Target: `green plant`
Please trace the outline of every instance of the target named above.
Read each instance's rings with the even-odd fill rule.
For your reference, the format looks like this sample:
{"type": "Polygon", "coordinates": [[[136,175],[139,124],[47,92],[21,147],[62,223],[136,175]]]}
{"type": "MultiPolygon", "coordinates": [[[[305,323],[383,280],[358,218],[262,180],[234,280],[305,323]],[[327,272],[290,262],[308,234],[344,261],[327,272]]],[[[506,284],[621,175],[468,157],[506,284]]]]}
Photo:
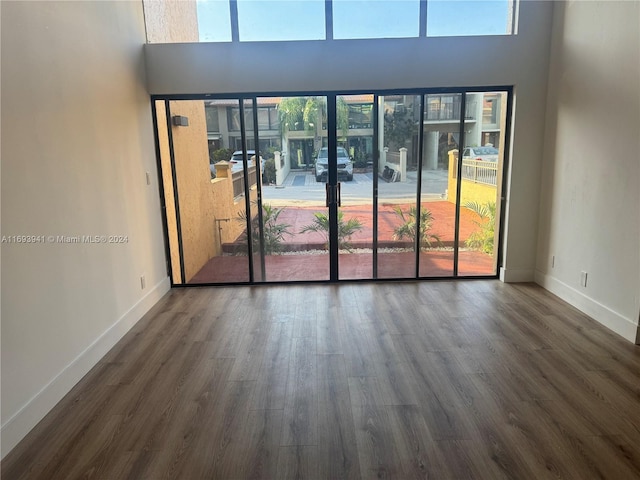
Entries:
{"type": "Polygon", "coordinates": [[[275,160],[272,158],[265,160],[264,165],[263,179],[263,183],[267,184],[271,184],[276,182],[276,173],[275,160]]]}
{"type": "Polygon", "coordinates": [[[365,152],[358,150],[360,151],[356,151],[354,161],[354,166],[357,168],[363,168],[367,167],[368,163],[367,162],[367,156],[365,152]]]}
{"type": "MultiPolygon", "coordinates": [[[[273,207],[269,204],[262,204],[263,213],[262,217],[263,225],[264,253],[268,255],[281,251],[282,243],[284,239],[285,235],[291,235],[288,229],[292,226],[284,223],[278,223],[278,218],[285,208],[279,208],[273,207]]],[[[254,252],[260,252],[260,241],[259,216],[255,215],[251,221],[251,231],[252,247],[254,252]]],[[[246,212],[243,211],[238,214],[238,221],[246,223],[247,219],[246,212]]],[[[241,237],[241,243],[247,244],[247,232],[246,228],[241,237]]],[[[252,203],[257,206],[257,201],[252,203]]]]}
{"type": "MultiPolygon", "coordinates": [[[[326,103],[322,97],[288,97],[282,99],[278,106],[281,134],[284,135],[289,131],[304,131],[317,137],[314,148],[318,151],[321,147],[321,141],[319,136],[315,134],[319,126],[327,122],[327,112],[326,103]]],[[[349,110],[348,105],[342,96],[338,96],[336,100],[337,129],[342,131],[343,137],[347,135],[349,124],[349,110]]]]}
{"type": "Polygon", "coordinates": [[[496,206],[496,202],[488,202],[481,204],[474,202],[467,202],[463,206],[479,215],[479,219],[472,220],[478,229],[471,233],[465,243],[468,248],[481,251],[488,254],[493,254],[494,248],[496,206]]]}
{"type": "Polygon", "coordinates": [[[270,159],[274,159],[275,157],[275,155],[274,155],[276,151],[281,151],[281,148],[280,148],[276,146],[269,146],[266,151],[266,157],[264,158],[270,159]]]}
{"type": "Polygon", "coordinates": [[[384,117],[384,139],[387,146],[394,146],[397,148],[405,147],[407,142],[417,134],[419,123],[414,118],[413,110],[409,108],[397,108],[391,113],[386,113],[384,117]]]}
{"type": "MultiPolygon", "coordinates": [[[[338,211],[338,248],[352,252],[352,246],[350,242],[352,236],[357,232],[363,229],[363,225],[358,218],[353,217],[346,221],[344,219],[344,211],[338,211]]],[[[325,240],[325,248],[328,248],[329,238],[329,220],[328,215],[320,212],[315,212],[313,223],[305,226],[300,230],[300,233],[312,232],[321,233],[325,240]]]]}
{"type": "MultiPolygon", "coordinates": [[[[406,238],[411,239],[415,243],[417,227],[416,225],[417,211],[416,207],[412,206],[407,213],[403,212],[401,208],[396,206],[393,211],[401,220],[403,223],[394,229],[394,239],[399,240],[406,238]]],[[[438,235],[429,232],[432,226],[434,219],[430,210],[421,207],[420,214],[419,228],[420,236],[420,249],[431,248],[433,240],[440,246],[441,241],[438,235]]]]}
{"type": "Polygon", "coordinates": [[[223,160],[227,161],[231,158],[232,150],[228,148],[223,148],[215,150],[210,152],[210,163],[215,163],[223,160]]]}

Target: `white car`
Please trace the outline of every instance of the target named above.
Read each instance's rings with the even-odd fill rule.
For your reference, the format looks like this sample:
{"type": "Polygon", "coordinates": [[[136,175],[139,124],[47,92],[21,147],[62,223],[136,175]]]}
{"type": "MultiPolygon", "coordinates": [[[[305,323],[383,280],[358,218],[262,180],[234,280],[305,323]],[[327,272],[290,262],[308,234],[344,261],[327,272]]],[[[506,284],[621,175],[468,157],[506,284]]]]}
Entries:
{"type": "Polygon", "coordinates": [[[463,159],[470,159],[482,161],[493,162],[497,162],[498,158],[499,150],[492,146],[481,146],[479,147],[466,147],[463,152],[463,159]]]}
{"type": "MultiPolygon", "coordinates": [[[[353,181],[353,164],[346,150],[342,147],[337,147],[337,163],[338,177],[346,177],[347,181],[353,181]]],[[[320,149],[315,165],[315,176],[317,182],[327,181],[328,169],[328,148],[325,147],[320,149]]]]}
{"type": "MultiPolygon", "coordinates": [[[[231,165],[231,172],[243,171],[243,151],[234,151],[229,162],[231,165]]],[[[248,162],[248,167],[253,167],[256,153],[255,150],[247,150],[248,162]]],[[[261,172],[264,172],[264,166],[265,160],[260,155],[261,168],[261,172]]]]}

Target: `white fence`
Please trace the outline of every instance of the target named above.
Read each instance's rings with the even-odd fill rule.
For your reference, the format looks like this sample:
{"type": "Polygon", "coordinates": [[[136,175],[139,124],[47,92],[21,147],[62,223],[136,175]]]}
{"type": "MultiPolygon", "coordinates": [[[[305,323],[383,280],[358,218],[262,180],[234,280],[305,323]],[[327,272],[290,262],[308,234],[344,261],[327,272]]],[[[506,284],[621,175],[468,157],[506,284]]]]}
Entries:
{"type": "Polygon", "coordinates": [[[483,161],[472,159],[463,159],[462,166],[462,178],[476,183],[494,186],[497,186],[497,175],[498,167],[497,162],[483,161]]]}

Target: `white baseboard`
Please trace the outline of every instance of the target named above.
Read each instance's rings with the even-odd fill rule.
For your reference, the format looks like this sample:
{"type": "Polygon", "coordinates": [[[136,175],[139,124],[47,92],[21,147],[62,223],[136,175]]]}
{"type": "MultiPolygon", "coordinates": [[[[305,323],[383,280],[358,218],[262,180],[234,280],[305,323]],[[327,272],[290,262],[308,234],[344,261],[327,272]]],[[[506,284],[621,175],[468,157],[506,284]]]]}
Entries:
{"type": "Polygon", "coordinates": [[[1,426],[1,459],[14,448],[27,434],[98,362],[170,289],[170,281],[167,276],[155,286],[80,354],[18,411],[1,426]]]}
{"type": "Polygon", "coordinates": [[[561,281],[540,271],[535,271],[535,282],[551,292],[611,330],[633,343],[640,344],[640,326],[631,319],[627,318],[561,281]]]}
{"type": "Polygon", "coordinates": [[[500,280],[505,283],[515,283],[534,282],[534,269],[509,269],[502,267],[500,269],[500,280]]]}

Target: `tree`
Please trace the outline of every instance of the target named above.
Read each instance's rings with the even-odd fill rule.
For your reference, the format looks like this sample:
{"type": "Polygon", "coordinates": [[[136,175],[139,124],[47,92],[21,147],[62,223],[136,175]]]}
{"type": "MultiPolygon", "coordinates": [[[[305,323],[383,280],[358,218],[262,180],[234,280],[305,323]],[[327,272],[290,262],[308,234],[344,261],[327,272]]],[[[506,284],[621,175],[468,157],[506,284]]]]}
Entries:
{"type": "Polygon", "coordinates": [[[409,140],[418,133],[418,125],[414,118],[413,109],[403,106],[401,109],[399,105],[391,112],[385,113],[384,118],[384,141],[385,145],[391,147],[392,145],[398,148],[405,147],[408,140],[409,140]]]}
{"type": "MultiPolygon", "coordinates": [[[[326,103],[323,97],[312,97],[289,97],[283,98],[278,106],[281,133],[283,137],[290,131],[298,131],[302,130],[314,136],[314,148],[317,152],[322,146],[322,141],[320,133],[323,125],[327,123],[327,112],[326,103]]],[[[337,129],[342,132],[345,139],[347,134],[349,125],[349,110],[348,105],[342,96],[338,96],[336,101],[337,113],[337,129]]]]}

